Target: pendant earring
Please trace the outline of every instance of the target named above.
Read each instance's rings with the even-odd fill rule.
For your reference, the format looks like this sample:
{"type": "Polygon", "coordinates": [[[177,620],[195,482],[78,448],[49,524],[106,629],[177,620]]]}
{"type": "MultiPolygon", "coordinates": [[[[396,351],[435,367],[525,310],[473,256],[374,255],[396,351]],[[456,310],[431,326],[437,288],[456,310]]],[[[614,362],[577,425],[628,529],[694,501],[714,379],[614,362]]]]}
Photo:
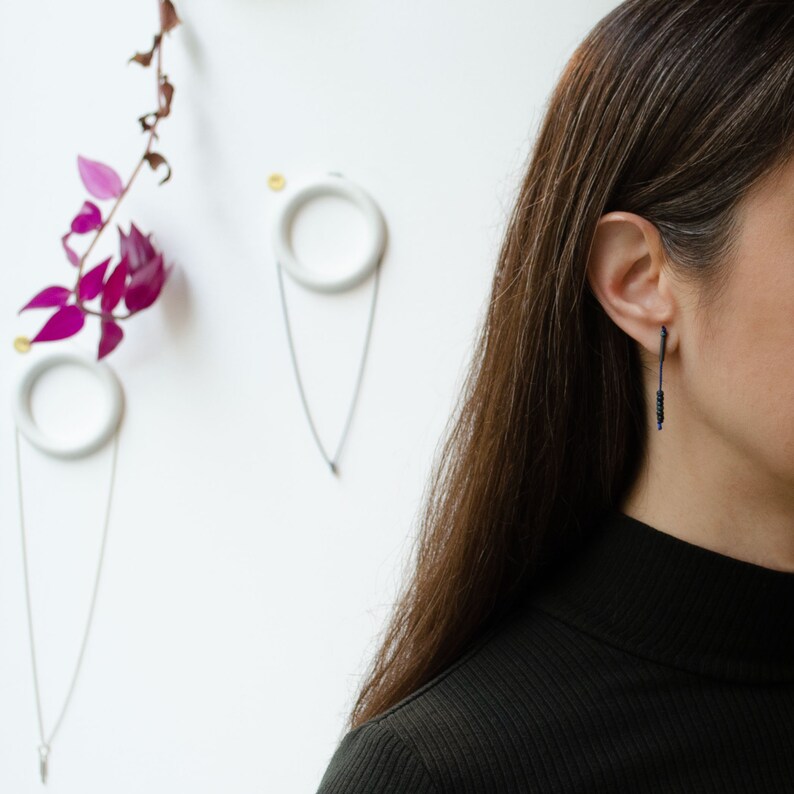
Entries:
{"type": "Polygon", "coordinates": [[[660,352],[659,359],[660,363],[659,378],[659,388],[657,392],[656,401],[657,429],[662,430],[662,423],[664,419],[663,404],[664,393],[662,389],[662,364],[664,357],[667,332],[666,328],[663,324],[661,327],[660,352]]]}

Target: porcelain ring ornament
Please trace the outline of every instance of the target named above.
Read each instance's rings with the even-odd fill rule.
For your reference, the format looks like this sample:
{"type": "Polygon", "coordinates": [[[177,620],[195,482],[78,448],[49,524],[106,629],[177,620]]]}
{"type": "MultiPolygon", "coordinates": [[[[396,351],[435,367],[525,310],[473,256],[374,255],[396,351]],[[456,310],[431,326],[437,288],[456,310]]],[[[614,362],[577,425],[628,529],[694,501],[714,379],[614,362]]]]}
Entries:
{"type": "Polygon", "coordinates": [[[386,240],[386,226],[384,217],[375,201],[365,190],[339,174],[330,174],[299,187],[278,209],[274,220],[272,238],[277,260],[290,274],[297,281],[306,287],[319,292],[339,292],[352,288],[368,277],[375,269],[382,256],[386,240]],[[346,272],[339,274],[328,274],[310,270],[298,261],[292,248],[290,231],[293,219],[302,205],[313,198],[324,195],[332,195],[346,199],[353,203],[360,209],[370,230],[371,244],[365,255],[346,272]]]}
{"type": "Polygon", "coordinates": [[[123,408],[123,390],[120,382],[114,371],[108,364],[72,352],[58,352],[38,360],[23,373],[18,382],[15,397],[15,416],[17,427],[32,444],[42,451],[52,456],[62,458],[79,458],[89,455],[106,444],[120,424],[123,408]],[[78,441],[49,438],[36,423],[32,415],[31,398],[35,383],[41,375],[53,368],[64,364],[79,365],[91,371],[104,389],[108,408],[107,413],[92,436],[78,441]]]}

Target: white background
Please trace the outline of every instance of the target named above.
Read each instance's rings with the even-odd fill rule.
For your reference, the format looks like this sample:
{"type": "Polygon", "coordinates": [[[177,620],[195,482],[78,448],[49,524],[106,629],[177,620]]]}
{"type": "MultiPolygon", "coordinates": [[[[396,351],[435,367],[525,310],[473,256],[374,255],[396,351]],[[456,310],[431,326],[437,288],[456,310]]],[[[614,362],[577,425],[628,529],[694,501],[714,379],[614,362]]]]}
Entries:
{"type": "MultiPolygon", "coordinates": [[[[372,653],[415,538],[417,512],[432,460],[458,392],[486,301],[504,223],[550,91],[572,50],[594,23],[616,4],[610,0],[376,3],[359,0],[186,0],[175,4],[183,21],[163,43],[163,67],[175,89],[171,116],[161,121],[158,147],[173,167],[172,181],[158,187],[161,172],[142,171],[113,219],[127,231],[132,219],[177,266],[158,303],[123,325],[128,337],[107,360],[123,381],[127,400],[104,564],[92,629],[74,694],[52,746],[47,790],[55,794],[210,792],[312,794],[339,740],[357,684],[372,653]],[[290,360],[269,223],[294,186],[330,171],[339,171],[371,193],[386,217],[389,232],[364,379],[335,479],[322,459],[306,421],[290,360]],[[273,171],[287,178],[280,194],[266,185],[273,171]]],[[[158,23],[156,2],[0,1],[0,217],[3,288],[0,292],[0,509],[0,793],[38,792],[38,732],[26,617],[11,403],[17,377],[36,359],[60,349],[94,354],[98,333],[92,322],[73,340],[38,345],[25,357],[11,346],[15,335],[34,336],[50,311],[16,312],[36,291],[51,284],[73,285],[74,273],[59,240],[87,195],[77,175],[77,153],[113,165],[126,181],[146,145],[136,117],[155,109],[155,72],[126,59],[149,48],[158,23]]],[[[101,536],[112,446],[74,463],[47,458],[23,439],[21,453],[34,620],[46,732],[50,732],[68,689],[86,618],[101,536]]],[[[308,399],[324,445],[331,455],[338,444],[359,364],[374,281],[333,297],[309,292],[285,276],[288,307],[308,399]]],[[[306,205],[294,224],[296,253],[310,267],[340,267],[364,248],[365,230],[355,207],[326,197],[306,205]]],[[[34,415],[50,433],[83,431],[103,404],[89,373],[62,367],[42,379],[34,393],[34,415]]],[[[89,266],[118,250],[115,223],[101,236],[89,266]]],[[[80,252],[91,236],[71,238],[80,252]]]]}

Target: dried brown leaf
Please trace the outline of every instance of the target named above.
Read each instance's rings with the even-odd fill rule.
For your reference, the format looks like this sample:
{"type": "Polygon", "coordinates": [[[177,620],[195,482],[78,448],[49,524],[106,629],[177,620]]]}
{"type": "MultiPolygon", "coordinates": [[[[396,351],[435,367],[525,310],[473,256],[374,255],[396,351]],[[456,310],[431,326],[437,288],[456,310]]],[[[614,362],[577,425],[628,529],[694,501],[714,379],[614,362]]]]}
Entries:
{"type": "Polygon", "coordinates": [[[152,58],[161,38],[161,33],[157,33],[154,37],[152,48],[147,52],[142,53],[138,52],[128,60],[128,63],[135,61],[146,67],[150,65],[152,58]]]}
{"type": "Polygon", "coordinates": [[[161,185],[170,179],[171,175],[171,167],[163,156],[156,152],[148,152],[144,155],[144,159],[148,161],[153,171],[156,170],[159,166],[164,164],[168,170],[166,176],[157,183],[161,185]]]}
{"type": "MultiPolygon", "coordinates": [[[[150,112],[137,118],[142,127],[142,131],[146,132],[153,128],[155,124],[158,117],[158,112],[150,112]],[[154,118],[152,122],[149,121],[150,118],[154,118]]],[[[155,130],[153,133],[154,137],[158,137],[157,133],[155,130]]]]}
{"type": "Polygon", "coordinates": [[[171,103],[174,91],[173,85],[167,80],[167,76],[163,74],[160,89],[160,93],[164,101],[163,105],[158,112],[160,117],[169,116],[171,103]]]}
{"type": "Polygon", "coordinates": [[[160,6],[161,26],[161,31],[164,33],[169,31],[178,25],[181,21],[178,17],[172,2],[169,0],[161,0],[160,6]]]}

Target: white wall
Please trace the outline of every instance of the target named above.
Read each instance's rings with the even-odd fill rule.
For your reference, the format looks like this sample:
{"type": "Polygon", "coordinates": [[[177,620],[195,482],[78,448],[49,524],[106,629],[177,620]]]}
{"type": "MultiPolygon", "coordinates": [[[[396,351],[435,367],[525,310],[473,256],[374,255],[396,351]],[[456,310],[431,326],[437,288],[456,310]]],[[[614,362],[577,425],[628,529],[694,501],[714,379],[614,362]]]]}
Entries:
{"type": "MultiPolygon", "coordinates": [[[[160,148],[175,172],[165,187],[146,169],[115,216],[126,230],[131,219],[155,238],[178,267],[159,302],[124,326],[129,336],[108,360],[124,383],[128,404],[120,439],[117,482],[94,621],[77,687],[52,747],[48,790],[53,794],[214,792],[300,794],[313,792],[343,732],[343,720],[386,615],[416,531],[417,509],[433,455],[455,399],[488,291],[504,220],[548,95],[569,54],[593,23],[617,3],[610,0],[423,2],[184,0],[175,4],[184,21],[163,43],[164,68],[176,89],[170,117],[160,124],[160,148]],[[330,474],[310,434],[291,367],[269,230],[274,209],[295,184],[337,170],[370,191],[385,213],[391,239],[383,265],[369,357],[337,480],[330,474]],[[267,176],[277,170],[288,180],[281,194],[268,190],[267,176]]],[[[155,107],[154,73],[125,60],[150,45],[157,23],[157,1],[0,3],[0,214],[4,285],[0,296],[0,495],[0,793],[38,792],[38,733],[27,630],[10,403],[17,377],[33,360],[54,350],[94,351],[97,336],[94,324],[72,340],[41,345],[24,357],[11,347],[15,335],[36,333],[48,312],[16,312],[39,288],[74,278],[59,241],[86,196],[76,172],[77,153],[112,164],[126,179],[146,143],[135,118],[155,107]]],[[[49,732],[65,697],[86,618],[108,483],[111,446],[73,464],[49,459],[23,440],[22,469],[45,730],[49,732]]],[[[358,365],[373,281],[333,298],[308,292],[287,278],[287,298],[306,389],[324,444],[332,451],[339,440],[358,365]]],[[[325,198],[306,207],[296,225],[296,250],[311,267],[359,250],[364,236],[355,209],[325,198]]],[[[68,407],[94,387],[78,372],[61,371],[37,388],[34,407],[55,433],[90,419],[68,407]]],[[[105,256],[117,250],[115,227],[103,234],[105,256]]]]}

